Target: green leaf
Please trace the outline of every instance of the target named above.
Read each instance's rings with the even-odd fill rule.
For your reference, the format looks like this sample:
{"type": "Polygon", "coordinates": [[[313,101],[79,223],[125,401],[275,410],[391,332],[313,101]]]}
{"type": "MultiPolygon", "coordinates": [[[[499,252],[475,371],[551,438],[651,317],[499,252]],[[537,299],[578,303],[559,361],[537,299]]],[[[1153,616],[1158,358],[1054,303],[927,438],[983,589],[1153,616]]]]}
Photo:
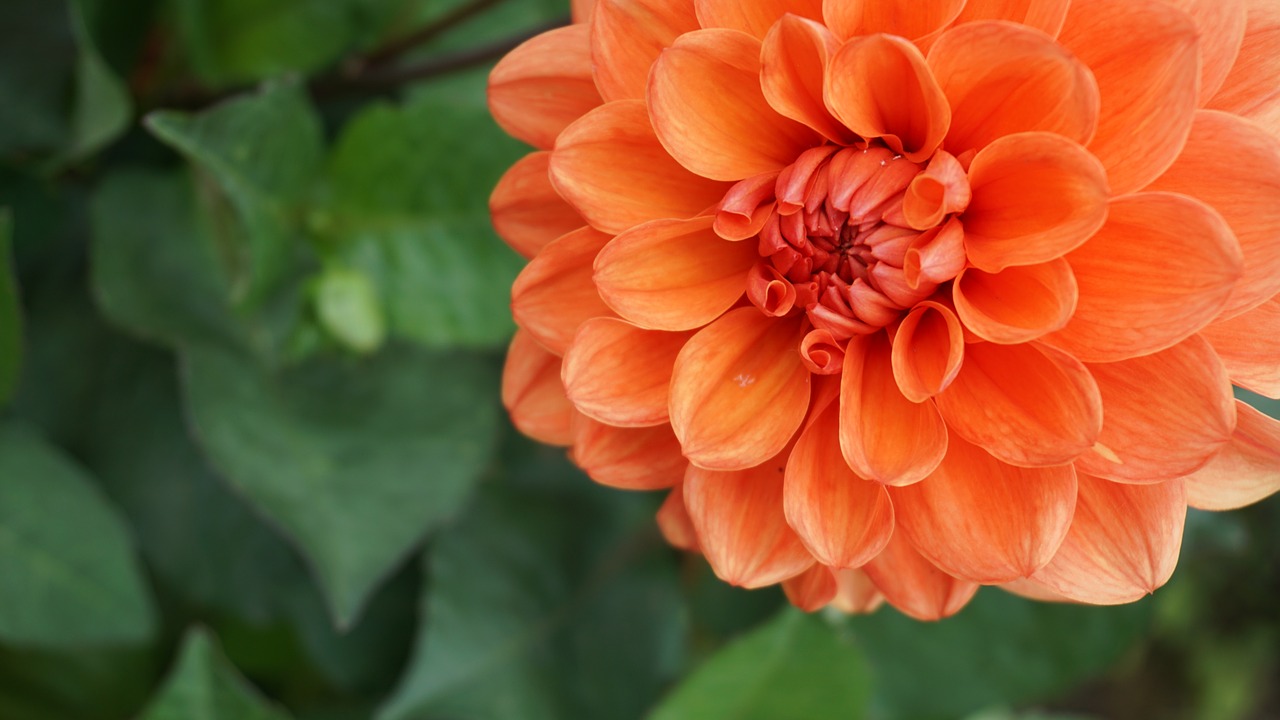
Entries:
{"type": "Polygon", "coordinates": [[[638,718],[683,664],[683,625],[676,568],[652,527],[652,504],[645,498],[589,487],[589,480],[566,468],[562,458],[556,467],[575,487],[567,492],[488,486],[462,522],[436,540],[429,558],[430,588],[422,603],[424,623],[413,662],[397,690],[377,717],[381,720],[412,720],[435,718],[558,720],[565,718],[638,718]]]}
{"type": "Polygon", "coordinates": [[[12,396],[17,384],[22,358],[22,319],[14,269],[12,265],[12,214],[6,209],[0,209],[0,407],[4,406],[12,396]]]}
{"type": "Polygon", "coordinates": [[[155,628],[154,611],[124,524],[85,474],[57,450],[23,427],[8,423],[0,428],[0,584],[0,639],[15,643],[57,647],[88,644],[131,643],[147,640],[155,628]]]}
{"type": "Polygon", "coordinates": [[[362,270],[380,288],[393,334],[430,347],[488,347],[503,344],[513,331],[509,308],[509,288],[524,261],[497,238],[490,226],[487,199],[502,172],[521,155],[521,146],[503,134],[488,116],[483,94],[483,76],[470,73],[459,81],[441,84],[402,107],[372,105],[349,124],[336,145],[328,169],[330,203],[312,226],[344,265],[362,270]]]}
{"type": "Polygon", "coordinates": [[[69,143],[62,149],[52,165],[56,167],[84,158],[113,140],[125,131],[132,116],[132,105],[127,88],[108,66],[96,47],[87,26],[84,9],[80,0],[69,0],[72,29],[78,48],[76,67],[75,92],[71,118],[69,143]]]}
{"type": "Polygon", "coordinates": [[[173,4],[182,35],[182,47],[196,70],[206,82],[217,85],[240,83],[296,72],[308,73],[322,68],[357,46],[366,45],[382,34],[402,4],[401,0],[176,0],[173,4]]]}
{"type": "Polygon", "coordinates": [[[141,715],[139,720],[285,720],[290,717],[284,710],[271,704],[249,685],[229,662],[206,631],[194,628],[187,634],[175,669],[141,715]]]}
{"type": "Polygon", "coordinates": [[[125,170],[107,176],[90,204],[93,235],[91,268],[94,292],[99,306],[113,322],[144,338],[174,346],[195,342],[238,344],[243,333],[229,305],[229,289],[222,274],[210,230],[200,220],[194,190],[188,177],[183,173],[125,170]]]}
{"type": "Polygon", "coordinates": [[[66,3],[54,0],[7,0],[0,4],[0,108],[0,155],[24,159],[30,155],[45,155],[56,151],[70,134],[71,86],[75,74],[76,48],[66,3]]]}
{"type": "Polygon", "coordinates": [[[269,83],[256,95],[239,97],[197,114],[163,111],[147,115],[146,125],[158,139],[182,153],[195,167],[206,173],[234,208],[238,224],[220,229],[221,256],[229,261],[232,294],[245,307],[258,308],[295,272],[310,250],[300,233],[300,218],[323,161],[324,148],[320,122],[303,89],[295,83],[269,83]]]}
{"type": "Polygon", "coordinates": [[[160,668],[159,654],[153,646],[108,646],[89,648],[78,646],[54,650],[29,647],[17,648],[0,645],[0,716],[8,720],[117,720],[133,716],[151,692],[160,668]]]}
{"type": "Polygon", "coordinates": [[[277,619],[291,589],[309,583],[307,572],[283,537],[263,523],[210,469],[186,430],[173,358],[165,353],[118,340],[103,350],[96,361],[102,372],[98,402],[86,412],[89,424],[84,458],[133,527],[141,551],[162,588],[196,609],[225,611],[252,623],[265,624],[277,619]]]}
{"type": "Polygon", "coordinates": [[[651,716],[652,720],[851,720],[865,717],[871,691],[867,661],[839,628],[789,608],[764,625],[724,648],[701,666],[673,692],[651,716]]]}
{"type": "Polygon", "coordinates": [[[999,591],[983,590],[958,616],[936,623],[922,623],[888,611],[849,619],[849,626],[873,665],[880,717],[919,720],[951,718],[997,704],[1011,704],[1050,697],[1106,670],[1146,631],[1152,605],[1148,602],[1116,607],[1093,607],[1032,602],[999,591]]]}
{"type": "Polygon", "coordinates": [[[284,372],[272,373],[241,354],[218,348],[199,346],[182,354],[186,406],[206,454],[232,485],[285,530],[307,558],[320,579],[339,624],[350,624],[370,592],[427,533],[456,511],[487,462],[497,426],[496,369],[472,356],[429,354],[394,347],[368,360],[320,358],[284,372]]]}

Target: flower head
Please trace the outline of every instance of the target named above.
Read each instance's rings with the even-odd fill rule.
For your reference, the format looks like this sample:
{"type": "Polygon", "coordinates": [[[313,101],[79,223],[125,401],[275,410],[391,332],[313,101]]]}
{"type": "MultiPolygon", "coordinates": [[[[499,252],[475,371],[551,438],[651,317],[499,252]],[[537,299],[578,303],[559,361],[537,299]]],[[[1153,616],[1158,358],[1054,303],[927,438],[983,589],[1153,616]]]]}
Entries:
{"type": "Polygon", "coordinates": [[[530,263],[513,287],[514,337],[504,379],[504,399],[518,428],[544,442],[570,446],[573,459],[600,483],[627,489],[671,489],[657,519],[670,543],[703,553],[721,578],[749,588],[781,583],[796,606],[864,611],[884,601],[926,620],[953,614],[985,583],[1033,596],[1109,604],[1134,601],[1166,582],[1176,564],[1187,506],[1222,510],[1260,500],[1280,487],[1280,424],[1233,398],[1232,384],[1274,397],[1280,389],[1280,10],[1269,0],[602,0],[576,6],[577,24],[540,35],[511,53],[491,74],[490,108],[507,131],[539,148],[510,169],[491,198],[495,227],[530,263]]]}

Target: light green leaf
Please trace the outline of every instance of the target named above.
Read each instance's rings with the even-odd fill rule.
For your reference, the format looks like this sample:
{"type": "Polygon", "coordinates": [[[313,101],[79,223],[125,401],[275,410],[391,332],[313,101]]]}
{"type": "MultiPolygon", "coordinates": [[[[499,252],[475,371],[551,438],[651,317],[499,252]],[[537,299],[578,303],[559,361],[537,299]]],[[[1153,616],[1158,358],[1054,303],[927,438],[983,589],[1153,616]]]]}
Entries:
{"type": "Polygon", "coordinates": [[[0,209],[0,407],[4,406],[12,396],[17,384],[22,360],[22,320],[15,274],[12,264],[12,214],[6,209],[0,209]]]}
{"type": "Polygon", "coordinates": [[[317,278],[314,292],[317,315],[327,330],[344,345],[358,352],[365,353],[376,351],[384,343],[386,332],[382,309],[375,289],[367,276],[358,271],[337,267],[329,267],[317,278]]]}
{"type": "Polygon", "coordinates": [[[907,720],[950,719],[996,704],[1014,704],[1033,699],[1048,698],[1108,669],[1144,632],[1152,609],[1148,602],[1116,607],[1093,607],[1032,602],[992,589],[983,590],[958,616],[936,623],[922,623],[889,611],[850,619],[849,625],[873,666],[879,716],[907,720]],[[921,687],[933,688],[931,692],[920,692],[921,687]]]}
{"type": "Polygon", "coordinates": [[[489,118],[483,97],[483,79],[470,73],[465,84],[442,84],[440,90],[421,94],[402,108],[374,104],[349,124],[336,146],[328,168],[329,208],[312,226],[345,265],[364,271],[380,289],[393,334],[430,347],[489,347],[503,344],[513,330],[509,308],[509,287],[524,261],[497,238],[490,225],[487,199],[502,172],[521,155],[521,146],[504,135],[489,118]]]}
{"type": "Polygon", "coordinates": [[[324,147],[320,122],[303,89],[293,82],[268,83],[258,94],[233,99],[196,115],[162,110],[147,116],[146,125],[156,137],[183,154],[212,180],[234,209],[238,222],[236,227],[219,228],[220,256],[229,265],[232,293],[243,306],[257,308],[299,271],[299,264],[308,257],[309,247],[300,234],[300,217],[323,162],[324,147]]]}
{"type": "Polygon", "coordinates": [[[350,625],[374,587],[403,560],[417,542],[456,511],[487,462],[497,428],[496,369],[473,356],[430,354],[393,347],[370,359],[320,358],[275,374],[236,352],[214,347],[193,347],[182,353],[186,407],[207,456],[230,483],[285,531],[308,559],[327,594],[333,614],[341,625],[350,625]]]}
{"type": "Polygon", "coordinates": [[[125,526],[85,473],[35,434],[15,424],[0,425],[0,598],[0,639],[14,643],[58,647],[75,645],[142,642],[151,636],[155,623],[153,607],[125,526]]]}
{"type": "Polygon", "coordinates": [[[870,684],[868,667],[862,653],[840,630],[816,617],[788,608],[764,625],[725,647],[701,666],[673,692],[651,716],[652,720],[849,720],[867,717],[870,684]]]}
{"type": "Polygon", "coordinates": [[[139,720],[286,720],[290,717],[284,710],[270,703],[248,684],[225,657],[207,631],[197,628],[188,632],[174,670],[140,716],[139,720]]]}
{"type": "Polygon", "coordinates": [[[381,720],[464,718],[468,720],[561,720],[565,718],[607,718],[621,720],[639,717],[677,672],[683,657],[683,624],[676,569],[651,524],[652,505],[643,498],[590,487],[587,479],[567,469],[562,459],[554,467],[576,487],[567,493],[517,487],[509,477],[503,488],[488,486],[462,522],[437,538],[429,558],[430,590],[422,601],[423,625],[414,659],[398,689],[377,717],[381,720]]]}

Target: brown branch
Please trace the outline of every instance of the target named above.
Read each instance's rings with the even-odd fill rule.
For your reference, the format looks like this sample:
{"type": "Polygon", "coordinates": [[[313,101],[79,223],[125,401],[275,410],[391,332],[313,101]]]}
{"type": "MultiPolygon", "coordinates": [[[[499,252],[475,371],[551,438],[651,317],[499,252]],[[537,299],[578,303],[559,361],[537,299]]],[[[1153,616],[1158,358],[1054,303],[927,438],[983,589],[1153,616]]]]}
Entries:
{"type": "Polygon", "coordinates": [[[498,4],[504,0],[474,0],[456,8],[430,23],[404,36],[370,52],[349,58],[340,65],[341,74],[353,75],[360,74],[368,70],[385,66],[392,63],[403,55],[426,43],[466,20],[498,4]]]}

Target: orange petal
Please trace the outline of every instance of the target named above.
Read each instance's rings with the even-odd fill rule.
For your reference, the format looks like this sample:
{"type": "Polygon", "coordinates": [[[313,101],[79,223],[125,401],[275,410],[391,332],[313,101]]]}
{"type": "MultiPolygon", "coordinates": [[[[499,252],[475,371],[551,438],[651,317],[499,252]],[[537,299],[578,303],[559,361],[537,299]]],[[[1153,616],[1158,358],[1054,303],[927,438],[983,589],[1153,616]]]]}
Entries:
{"type": "Polygon", "coordinates": [[[682,454],[680,446],[669,425],[665,424],[641,428],[625,428],[606,425],[580,414],[574,421],[572,457],[575,463],[595,481],[606,486],[627,490],[655,490],[673,487],[682,481],[688,464],[682,454]]]}
{"type": "Polygon", "coordinates": [[[842,451],[851,468],[860,476],[893,485],[903,485],[919,481],[931,473],[946,453],[947,432],[937,409],[932,402],[913,403],[902,394],[893,376],[891,344],[884,333],[854,337],[848,344],[841,381],[840,415],[840,435],[842,451]]]}
{"type": "Polygon", "coordinates": [[[996,273],[990,273],[971,267],[961,272],[953,287],[953,296],[959,318],[969,330],[983,339],[1000,344],[1016,344],[1030,341],[1065,326],[1076,309],[1078,290],[1069,262],[1059,258],[1046,263],[1011,267],[996,273]]]}
{"type": "Polygon", "coordinates": [[[730,472],[719,472],[691,466],[684,481],[684,501],[703,552],[717,576],[731,584],[749,588],[764,587],[801,574],[815,562],[795,532],[787,525],[783,512],[783,469],[786,457],[782,454],[754,468],[730,472]]]}
{"type": "Polygon", "coordinates": [[[756,466],[779,452],[796,432],[807,410],[810,392],[810,375],[797,353],[803,327],[798,320],[768,318],[752,306],[732,310],[690,338],[676,360],[671,387],[670,414],[673,426],[691,463],[699,467],[722,470],[734,470],[756,466]]]}
{"type": "Polygon", "coordinates": [[[540,151],[528,154],[506,171],[490,196],[489,205],[492,222],[497,233],[511,247],[526,258],[531,258],[550,241],[584,225],[585,221],[574,208],[564,201],[552,186],[549,177],[550,152],[540,151]]]}
{"type": "Polygon", "coordinates": [[[830,331],[823,329],[813,329],[807,333],[802,341],[800,350],[802,360],[811,373],[818,375],[834,375],[842,372],[845,353],[843,346],[830,331]]]}
{"type": "Polygon", "coordinates": [[[1237,424],[1231,440],[1207,465],[1185,478],[1188,505],[1205,510],[1228,510],[1243,507],[1259,501],[1280,490],[1280,422],[1264,414],[1243,402],[1236,400],[1237,424]]]}
{"type": "Polygon", "coordinates": [[[758,258],[754,243],[726,242],[711,230],[712,218],[705,217],[686,221],[653,221],[620,235],[602,249],[596,260],[594,280],[603,299],[622,316],[642,327],[667,330],[685,330],[698,328],[717,318],[737,302],[745,290],[748,272],[758,258]]]}
{"type": "Polygon", "coordinates": [[[1065,353],[1037,343],[1007,345],[977,343],[966,346],[964,363],[959,374],[949,388],[937,397],[938,406],[949,427],[961,437],[984,448],[997,458],[1013,465],[1032,467],[1058,465],[1072,461],[1095,444],[1101,429],[1103,408],[1096,384],[1083,364],[1065,353]]]}
{"type": "Polygon", "coordinates": [[[488,102],[491,113],[499,125],[511,135],[541,149],[550,149],[561,130],[602,102],[592,78],[587,25],[578,24],[551,30],[531,38],[507,54],[489,74],[488,102]]]}
{"type": "Polygon", "coordinates": [[[958,160],[948,152],[939,150],[932,158],[927,168],[912,180],[903,201],[903,216],[913,229],[926,230],[937,226],[946,215],[962,212],[966,209],[971,199],[971,192],[965,170],[958,160]]]}
{"type": "Polygon", "coordinates": [[[1202,339],[1194,336],[1173,347],[1154,354],[1113,363],[1087,365],[1103,396],[1104,420],[1097,447],[1076,461],[1078,471],[1122,482],[1148,483],[1183,476],[1203,466],[1230,438],[1236,422],[1234,402],[1228,377],[1212,348],[1202,339]]]}
{"type": "Polygon", "coordinates": [[[964,354],[963,332],[960,322],[950,308],[937,302],[927,301],[918,304],[902,322],[893,340],[892,363],[894,377],[904,396],[912,402],[920,403],[944,390],[954,379],[960,369],[964,354]]]}
{"type": "Polygon", "coordinates": [[[507,354],[502,381],[502,401],[517,429],[538,441],[552,445],[567,446],[572,442],[572,423],[576,412],[566,396],[560,378],[560,358],[541,347],[526,330],[519,329],[515,333],[507,354]]]}
{"type": "Polygon", "coordinates": [[[1069,466],[1020,469],[997,460],[981,448],[952,435],[946,457],[932,475],[916,485],[893,489],[891,495],[901,531],[930,562],[954,577],[985,584],[1006,582],[1031,575],[1050,561],[1068,532],[1076,499],[1075,471],[1069,466]]]}
{"type": "Polygon", "coordinates": [[[876,33],[886,33],[912,40],[924,37],[950,24],[959,14],[965,4],[964,0],[932,0],[926,3],[915,0],[824,0],[823,13],[827,25],[841,39],[876,33]]]}
{"type": "Polygon", "coordinates": [[[954,24],[958,26],[963,23],[981,20],[1002,20],[1022,24],[1042,31],[1055,39],[1062,28],[1071,0],[968,0],[954,24]]]}
{"type": "Polygon", "coordinates": [[[903,276],[908,285],[914,288],[929,283],[938,284],[954,278],[966,266],[963,225],[957,218],[950,218],[945,225],[926,231],[913,240],[903,259],[903,276]]]}
{"type": "Polygon", "coordinates": [[[682,34],[699,28],[693,6],[688,0],[598,0],[591,24],[590,51],[595,83],[604,100],[643,99],[651,67],[664,49],[668,47],[682,34]]]}
{"type": "Polygon", "coordinates": [[[973,197],[962,219],[965,231],[965,245],[971,264],[993,273],[1010,266],[1036,264],[1054,259],[1086,242],[1105,222],[1108,211],[1107,175],[1097,160],[1078,144],[1053,133],[1036,132],[1005,136],[997,140],[978,153],[970,167],[970,181],[973,197]]]}
{"type": "Polygon", "coordinates": [[[541,343],[558,354],[564,353],[581,323],[593,317],[613,315],[612,311],[601,299],[592,281],[592,264],[595,257],[610,239],[606,234],[585,227],[550,242],[520,273],[512,287],[512,311],[517,323],[541,343]]]}
{"type": "Polygon", "coordinates": [[[650,220],[670,218],[685,219],[698,214],[719,202],[728,188],[727,184],[708,180],[684,169],[667,154],[653,133],[644,103],[638,100],[625,100],[606,104],[590,112],[568,127],[559,137],[550,164],[550,176],[558,192],[594,226],[606,232],[619,233],[650,220]]]}
{"type": "Polygon", "coordinates": [[[1202,203],[1185,196],[1166,193],[1142,193],[1114,199],[1106,224],[1090,241],[1067,256],[1080,289],[1077,309],[1070,322],[1061,330],[1047,336],[1045,340],[1088,362],[1109,362],[1150,353],[1170,347],[1204,327],[1222,310],[1243,269],[1239,245],[1221,216],[1202,203]]]}
{"type": "Polygon", "coordinates": [[[1050,602],[1071,603],[1072,601],[1035,580],[1028,578],[1024,578],[1001,584],[998,587],[1016,596],[1041,602],[1050,602]]]}
{"type": "Polygon", "coordinates": [[[965,606],[977,591],[978,584],[952,577],[932,564],[917,551],[901,532],[895,534],[883,552],[862,568],[888,602],[901,612],[916,619],[926,621],[938,620],[953,615],[965,606]]]}
{"type": "Polygon", "coordinates": [[[865,614],[875,611],[884,601],[884,597],[866,573],[860,569],[846,569],[834,571],[838,591],[830,604],[842,612],[852,614],[865,614]]]}
{"type": "Polygon", "coordinates": [[[1232,319],[1213,323],[1201,331],[1200,335],[1208,341],[1221,359],[1233,383],[1268,397],[1280,398],[1280,332],[1280,298],[1273,298],[1258,307],[1232,319]]]}
{"type": "Polygon", "coordinates": [[[1248,0],[1164,0],[1187,13],[1195,23],[1199,32],[1201,62],[1199,100],[1198,104],[1203,107],[1218,92],[1237,58],[1244,38],[1248,11],[1248,0]]]}
{"type": "Polygon", "coordinates": [[[737,183],[725,194],[716,213],[714,227],[716,233],[727,240],[738,241],[756,237],[773,213],[776,206],[775,197],[775,187],[779,172],[770,172],[745,179],[737,183]]]}
{"type": "Polygon", "coordinates": [[[1182,480],[1173,480],[1158,484],[1139,486],[1116,483],[1082,474],[1078,476],[1079,496],[1071,528],[1057,553],[1049,564],[1036,573],[1033,579],[1069,599],[1093,604],[1108,605],[1133,602],[1161,587],[1172,575],[1179,555],[1186,513],[1186,500],[1182,480]]]}
{"type": "Polygon", "coordinates": [[[612,318],[594,318],[583,323],[564,357],[562,376],[568,397],[583,414],[610,425],[635,427],[655,425],[667,422],[668,391],[675,359],[690,334],[645,330],[624,321],[612,318]]]}
{"type": "Polygon", "coordinates": [[[1091,69],[1101,94],[1101,109],[1097,131],[1089,148],[1104,164],[1112,190],[1118,195],[1139,190],[1160,175],[1173,161],[1185,142],[1197,105],[1199,77],[1199,57],[1196,25],[1187,14],[1172,11],[1163,0],[1091,0],[1072,3],[1059,41],[1091,69]]]}
{"type": "Polygon", "coordinates": [[[1237,114],[1257,122],[1273,134],[1280,136],[1280,88],[1274,81],[1280,73],[1280,8],[1271,0],[1246,0],[1247,8],[1246,32],[1236,60],[1222,86],[1209,103],[1208,107],[1237,114]]]}
{"type": "Polygon", "coordinates": [[[1028,131],[1053,132],[1080,143],[1088,143],[1096,131],[1100,103],[1099,90],[1088,67],[1047,36],[1037,30],[1001,22],[979,22],[956,27],[942,34],[930,49],[928,61],[952,108],[952,122],[945,141],[948,151],[958,155],[970,150],[980,150],[1000,137],[1028,131]]]}
{"type": "Polygon", "coordinates": [[[753,0],[749,3],[738,0],[695,0],[694,4],[698,21],[703,28],[726,28],[742,31],[762,40],[778,20],[789,14],[801,19],[822,20],[822,0],[753,0]]]}
{"type": "MultiPolygon", "coordinates": [[[[834,118],[823,102],[823,93],[826,65],[840,43],[822,24],[789,14],[776,23],[764,38],[761,53],[761,69],[760,82],[765,98],[778,113],[806,125],[836,143],[851,144],[856,136],[834,118]]],[[[734,7],[746,7],[750,5],[735,2],[734,7]]]]}
{"type": "Polygon", "coordinates": [[[1233,289],[1223,313],[1228,317],[1245,311],[1280,292],[1280,204],[1276,200],[1280,195],[1280,137],[1269,134],[1253,123],[1217,111],[1202,111],[1197,113],[1191,134],[1182,153],[1166,173],[1155,181],[1149,189],[1186,194],[1204,202],[1218,211],[1227,222],[1240,244],[1244,259],[1244,274],[1233,289]]]}
{"type": "Polygon", "coordinates": [[[951,109],[919,50],[904,38],[887,35],[869,35],[846,42],[833,57],[827,74],[824,95],[827,107],[849,129],[866,139],[882,139],[889,148],[916,163],[929,158],[945,137],[950,121],[951,109]]]}
{"type": "Polygon", "coordinates": [[[668,493],[655,518],[660,531],[668,543],[677,548],[693,552],[700,552],[697,534],[684,502],[684,494],[683,485],[677,485],[668,493]]]}
{"type": "Polygon", "coordinates": [[[839,441],[839,409],[837,403],[832,403],[803,432],[791,453],[785,470],[784,507],[788,522],[801,538],[818,562],[836,568],[854,568],[865,564],[882,550],[893,531],[894,515],[887,491],[883,485],[857,477],[848,466],[841,453],[839,441]]]}
{"type": "Polygon", "coordinates": [[[650,77],[647,97],[650,115],[659,139],[674,158],[690,171],[711,179],[735,181],[789,165],[805,148],[820,144],[820,138],[811,129],[782,116],[770,107],[760,89],[760,41],[736,30],[712,29],[691,32],[682,36],[660,56],[650,77]]]}
{"type": "Polygon", "coordinates": [[[805,612],[814,612],[824,607],[837,596],[837,582],[832,570],[820,564],[815,564],[810,569],[799,575],[783,581],[782,586],[784,593],[792,605],[805,612]]]}
{"type": "Polygon", "coordinates": [[[571,18],[573,23],[590,23],[594,10],[596,4],[596,0],[571,0],[571,18]]]}

